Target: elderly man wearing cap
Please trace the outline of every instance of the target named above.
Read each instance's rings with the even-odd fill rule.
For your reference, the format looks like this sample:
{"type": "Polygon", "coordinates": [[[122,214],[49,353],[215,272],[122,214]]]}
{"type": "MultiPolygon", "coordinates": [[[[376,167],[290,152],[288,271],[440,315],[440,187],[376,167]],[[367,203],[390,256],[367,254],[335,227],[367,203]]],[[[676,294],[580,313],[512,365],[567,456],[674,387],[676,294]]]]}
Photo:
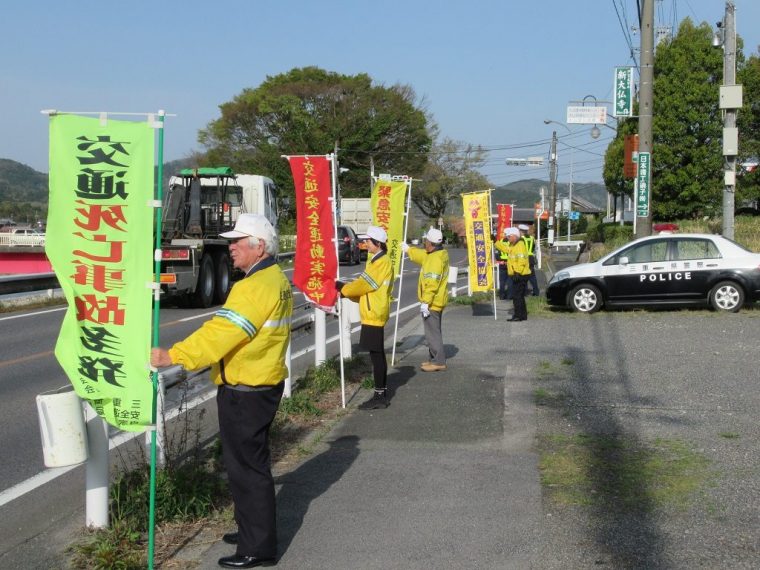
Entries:
{"type": "Polygon", "coordinates": [[[432,227],[424,235],[424,249],[409,246],[405,243],[401,246],[411,261],[422,266],[418,282],[418,297],[424,324],[425,335],[429,350],[430,360],[422,363],[421,367],[423,371],[430,372],[446,370],[446,361],[442,337],[442,312],[448,301],[447,283],[449,271],[449,259],[448,252],[442,246],[443,236],[441,231],[432,227]]]}
{"type": "Polygon", "coordinates": [[[373,368],[374,394],[371,399],[359,405],[360,409],[368,410],[383,409],[388,407],[386,388],[387,384],[387,364],[384,343],[384,327],[389,317],[393,284],[393,270],[387,252],[387,233],[383,228],[370,225],[365,234],[358,236],[366,245],[369,256],[364,272],[355,280],[348,283],[336,282],[336,287],[342,295],[359,304],[361,322],[360,345],[369,352],[373,368]]]}
{"type": "MultiPolygon", "coordinates": [[[[529,234],[529,227],[523,223],[517,226],[521,234],[521,238],[525,243],[528,256],[530,272],[529,279],[531,287],[532,296],[539,296],[539,291],[536,272],[535,270],[536,260],[534,253],[535,245],[535,238],[529,234]]],[[[527,294],[527,286],[526,288],[526,296],[527,294]]]]}
{"type": "Polygon", "coordinates": [[[505,230],[506,237],[509,243],[505,246],[502,242],[495,242],[494,245],[498,250],[506,252],[508,257],[507,262],[507,272],[513,283],[513,317],[507,320],[515,322],[527,320],[527,308],[525,302],[525,292],[527,279],[530,271],[527,252],[525,242],[521,239],[520,232],[517,228],[512,227],[505,230]]]}
{"type": "Polygon", "coordinates": [[[275,261],[277,238],[275,230],[263,215],[241,214],[233,230],[220,235],[230,240],[229,250],[235,267],[245,272],[245,277],[234,285],[225,304],[194,333],[168,350],[153,348],[151,356],[153,366],[181,365],[190,370],[211,366],[211,377],[217,386],[218,416],[223,455],[234,504],[234,514],[239,530],[223,535],[224,542],[237,545],[236,554],[219,559],[219,565],[228,568],[251,568],[276,561],[277,552],[275,490],[270,467],[269,429],[279,405],[288,371],[284,360],[289,342],[292,307],[292,293],[289,281],[275,261]]]}

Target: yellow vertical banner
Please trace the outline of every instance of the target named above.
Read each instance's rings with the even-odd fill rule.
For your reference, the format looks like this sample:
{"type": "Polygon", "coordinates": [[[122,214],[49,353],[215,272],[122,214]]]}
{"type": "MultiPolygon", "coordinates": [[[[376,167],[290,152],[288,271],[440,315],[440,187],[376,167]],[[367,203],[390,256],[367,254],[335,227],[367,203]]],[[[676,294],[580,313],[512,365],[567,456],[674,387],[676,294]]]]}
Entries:
{"type": "Polygon", "coordinates": [[[373,224],[386,230],[388,237],[388,253],[395,276],[399,274],[401,255],[401,246],[404,236],[404,221],[406,194],[408,183],[404,180],[378,180],[373,187],[371,198],[371,207],[373,214],[373,224]]]}
{"type": "Polygon", "coordinates": [[[142,431],[152,423],[153,392],[148,365],[151,336],[151,321],[153,234],[150,223],[154,214],[151,203],[154,193],[154,128],[147,122],[104,121],[73,115],[51,116],[50,125],[50,147],[49,204],[46,251],[69,304],[55,349],[55,355],[80,397],[90,402],[96,412],[112,425],[127,431],[142,431]]]}
{"type": "Polygon", "coordinates": [[[478,292],[489,291],[493,289],[493,275],[492,244],[490,232],[490,205],[488,191],[479,193],[462,194],[465,226],[467,242],[469,269],[469,280],[471,292],[478,292]]]}

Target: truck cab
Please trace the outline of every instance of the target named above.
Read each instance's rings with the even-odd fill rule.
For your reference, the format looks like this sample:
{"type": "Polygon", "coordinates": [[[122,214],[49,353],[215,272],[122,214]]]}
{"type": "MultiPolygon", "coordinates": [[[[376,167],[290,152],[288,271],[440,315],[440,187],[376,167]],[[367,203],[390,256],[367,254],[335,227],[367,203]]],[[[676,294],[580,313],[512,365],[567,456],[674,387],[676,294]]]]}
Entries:
{"type": "Polygon", "coordinates": [[[228,167],[185,169],[171,178],[163,199],[161,288],[165,295],[178,297],[188,304],[198,307],[208,307],[214,303],[220,304],[225,301],[234,275],[228,252],[228,241],[220,237],[221,233],[231,230],[241,213],[263,214],[276,228],[277,224],[277,190],[273,181],[265,176],[245,174],[237,175],[228,167]]]}

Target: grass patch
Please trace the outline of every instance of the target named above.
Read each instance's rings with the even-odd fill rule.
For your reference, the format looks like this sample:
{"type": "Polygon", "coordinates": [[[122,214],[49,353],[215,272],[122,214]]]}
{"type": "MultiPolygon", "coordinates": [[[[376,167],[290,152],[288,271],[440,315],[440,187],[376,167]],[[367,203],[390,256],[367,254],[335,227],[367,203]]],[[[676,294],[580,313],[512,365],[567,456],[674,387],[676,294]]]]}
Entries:
{"type": "Polygon", "coordinates": [[[567,357],[563,357],[561,361],[561,364],[565,366],[571,366],[575,363],[574,359],[567,357]]]}
{"type": "Polygon", "coordinates": [[[739,439],[740,435],[738,433],[734,432],[723,432],[719,433],[719,436],[725,439],[739,439]]]}
{"type": "Polygon", "coordinates": [[[454,297],[450,297],[448,302],[451,304],[464,305],[472,305],[478,303],[484,303],[493,304],[493,292],[477,292],[471,295],[459,295],[454,297]]]}
{"type": "Polygon", "coordinates": [[[546,435],[539,438],[541,482],[555,503],[563,505],[583,505],[626,511],[648,511],[659,508],[672,507],[681,509],[689,507],[714,478],[710,461],[679,439],[658,439],[647,445],[626,437],[579,435],[574,436],[546,435]]]}
{"type": "Polygon", "coordinates": [[[558,407],[565,399],[564,395],[551,392],[543,388],[534,389],[533,398],[534,396],[534,402],[539,406],[551,406],[558,407]]]}

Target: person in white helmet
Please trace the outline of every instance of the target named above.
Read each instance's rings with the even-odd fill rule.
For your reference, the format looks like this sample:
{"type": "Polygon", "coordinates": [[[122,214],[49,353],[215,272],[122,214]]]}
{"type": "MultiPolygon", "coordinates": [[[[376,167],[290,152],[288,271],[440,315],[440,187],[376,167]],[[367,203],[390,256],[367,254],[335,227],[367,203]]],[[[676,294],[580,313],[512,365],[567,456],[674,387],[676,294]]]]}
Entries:
{"type": "Polygon", "coordinates": [[[513,283],[513,317],[507,320],[514,322],[524,321],[527,320],[527,308],[525,302],[525,292],[527,280],[530,273],[527,251],[524,241],[521,239],[520,232],[517,228],[512,227],[507,229],[505,233],[509,243],[505,246],[500,242],[495,242],[494,246],[500,251],[505,251],[508,255],[508,273],[513,283]]]}
{"type": "Polygon", "coordinates": [[[410,247],[406,243],[402,244],[402,248],[412,262],[422,265],[418,282],[418,295],[430,360],[422,363],[421,368],[425,372],[434,372],[447,369],[442,336],[442,312],[448,301],[447,283],[449,271],[449,259],[448,252],[442,248],[443,236],[441,231],[432,227],[424,235],[424,248],[410,247]]]}

